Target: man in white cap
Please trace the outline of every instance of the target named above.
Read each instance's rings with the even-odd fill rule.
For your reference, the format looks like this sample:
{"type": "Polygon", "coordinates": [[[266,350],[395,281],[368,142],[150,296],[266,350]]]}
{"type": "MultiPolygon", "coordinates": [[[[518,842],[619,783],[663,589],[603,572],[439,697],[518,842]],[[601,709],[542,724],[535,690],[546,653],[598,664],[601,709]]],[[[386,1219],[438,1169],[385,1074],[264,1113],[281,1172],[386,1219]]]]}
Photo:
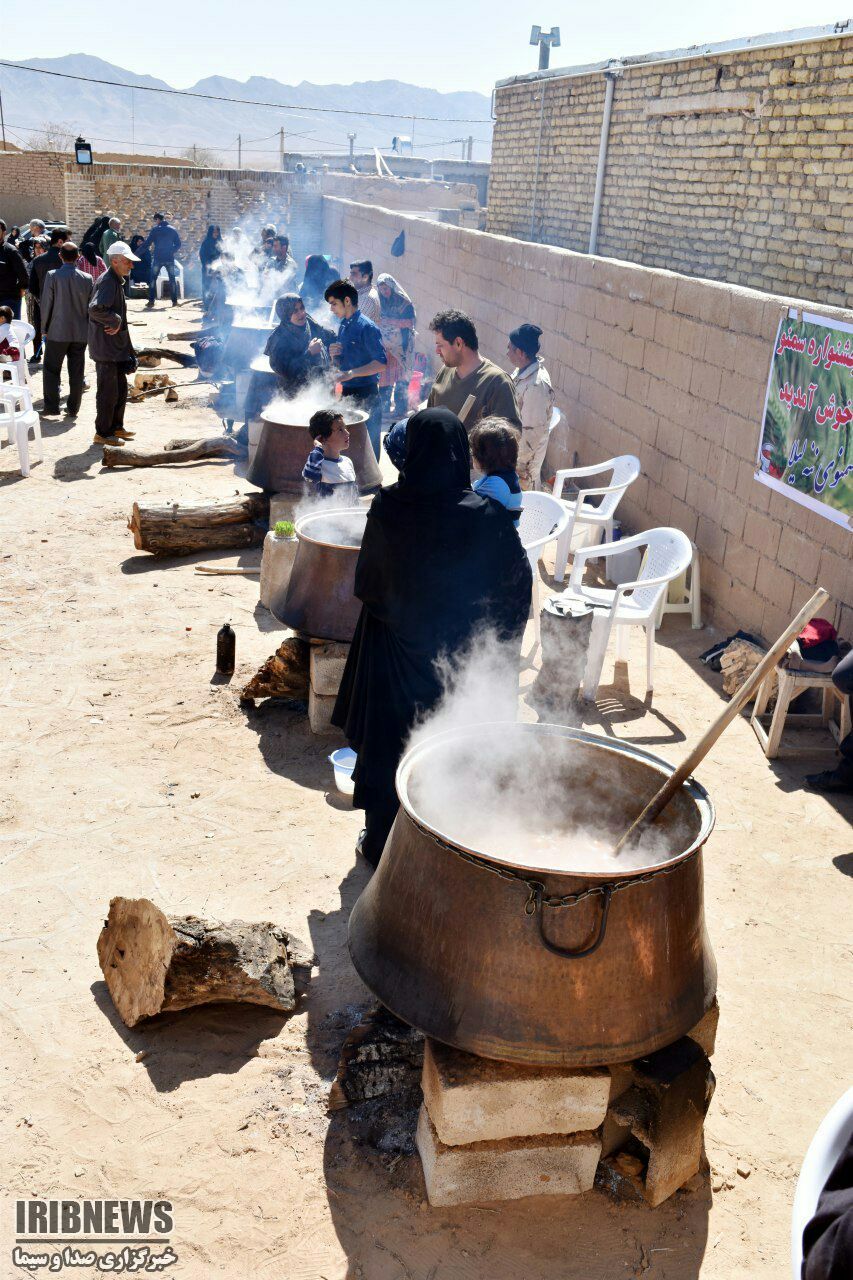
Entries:
{"type": "Polygon", "coordinates": [[[109,268],[96,282],[89,307],[89,352],[96,365],[97,384],[96,395],[96,416],[94,444],[121,444],[135,434],[124,429],[124,414],[128,390],[127,375],[135,370],[137,363],[129,332],[123,282],[139,259],[126,242],[118,240],[110,245],[107,252],[109,268]]]}

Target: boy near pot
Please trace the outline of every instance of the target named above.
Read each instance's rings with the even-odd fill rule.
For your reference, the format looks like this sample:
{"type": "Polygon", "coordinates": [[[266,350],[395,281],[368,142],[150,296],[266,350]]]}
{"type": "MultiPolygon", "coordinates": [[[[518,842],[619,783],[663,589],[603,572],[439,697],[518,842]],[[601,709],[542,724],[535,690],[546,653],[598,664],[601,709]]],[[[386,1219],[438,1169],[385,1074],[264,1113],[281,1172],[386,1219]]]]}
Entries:
{"type": "Polygon", "coordinates": [[[315,496],[326,498],[334,497],[340,505],[356,504],[358,498],[358,489],[354,467],[350,458],[340,456],[349,446],[350,437],[341,414],[333,410],[319,410],[312,415],[309,421],[309,429],[314,439],[314,443],[302,472],[302,476],[315,496]]]}

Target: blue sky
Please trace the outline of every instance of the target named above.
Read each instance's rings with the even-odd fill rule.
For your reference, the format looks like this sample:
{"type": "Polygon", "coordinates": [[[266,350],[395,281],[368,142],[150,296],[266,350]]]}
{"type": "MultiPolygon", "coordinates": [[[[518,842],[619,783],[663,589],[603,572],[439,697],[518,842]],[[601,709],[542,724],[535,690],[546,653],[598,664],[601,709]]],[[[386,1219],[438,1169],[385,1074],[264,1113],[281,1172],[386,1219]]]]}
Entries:
{"type": "Polygon", "coordinates": [[[346,83],[367,79],[398,79],[442,90],[473,89],[488,93],[495,80],[536,68],[536,54],[528,43],[531,24],[561,26],[562,48],[552,53],[552,65],[559,66],[839,21],[853,15],[833,3],[795,3],[791,0],[719,0],[713,7],[672,0],[612,0],[608,5],[562,4],[550,0],[514,7],[488,0],[403,5],[399,0],[347,0],[333,3],[236,6],[223,0],[205,0],[204,4],[165,4],[113,12],[99,0],[74,0],[73,14],[49,0],[30,22],[23,11],[3,24],[2,57],[16,60],[85,52],[141,73],[154,74],[181,88],[213,73],[245,80],[254,74],[287,82],[346,83]]]}

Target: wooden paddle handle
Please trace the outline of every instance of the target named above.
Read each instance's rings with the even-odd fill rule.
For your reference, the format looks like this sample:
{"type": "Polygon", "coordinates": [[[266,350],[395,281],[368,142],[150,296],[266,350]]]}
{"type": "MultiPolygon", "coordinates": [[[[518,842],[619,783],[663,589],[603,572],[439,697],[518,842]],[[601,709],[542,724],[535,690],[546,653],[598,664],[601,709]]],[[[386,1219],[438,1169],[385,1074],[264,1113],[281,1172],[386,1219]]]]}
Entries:
{"type": "Polygon", "coordinates": [[[784,655],[792,641],[829,598],[828,592],[819,587],[775,642],[698,743],[653,797],[617,843],[614,852],[618,853],[633,836],[651,824],[668,804],[728,726],[737,716],[766,676],[773,670],[784,655]]]}
{"type": "Polygon", "coordinates": [[[469,395],[466,399],[460,410],[458,415],[459,419],[464,425],[469,414],[475,402],[476,397],[473,395],[469,395]]]}

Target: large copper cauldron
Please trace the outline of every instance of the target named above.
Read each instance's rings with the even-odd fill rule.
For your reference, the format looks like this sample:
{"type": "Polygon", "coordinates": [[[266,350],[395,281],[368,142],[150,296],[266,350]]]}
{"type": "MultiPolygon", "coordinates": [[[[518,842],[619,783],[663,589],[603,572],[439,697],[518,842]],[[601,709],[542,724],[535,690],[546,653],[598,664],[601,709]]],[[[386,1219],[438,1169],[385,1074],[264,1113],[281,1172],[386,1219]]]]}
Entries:
{"type": "MultiPolygon", "coordinates": [[[[247,474],[248,481],[268,491],[301,494],[305,488],[301,473],[313,442],[306,423],[291,423],[278,416],[272,406],[261,414],[263,426],[255,457],[247,474]]],[[[345,454],[352,460],[360,493],[374,492],[381,484],[381,474],[366,428],[367,414],[360,410],[342,407],[342,415],[350,434],[350,445],[345,454]]]]}
{"type": "MultiPolygon", "coordinates": [[[[378,869],[353,909],[349,926],[349,945],[354,965],[369,988],[391,1012],[440,1041],[481,1056],[529,1064],[583,1066],[630,1061],[675,1041],[697,1024],[714,1000],[716,968],[704,924],[702,850],[715,821],[708,793],[695,782],[687,782],[655,825],[670,851],[659,865],[616,862],[616,869],[583,872],[547,870],[541,863],[555,863],[535,840],[556,812],[580,815],[584,828],[597,815],[596,833],[613,844],[672,770],[667,763],[640,749],[559,725],[512,724],[467,726],[424,738],[403,757],[396,778],[401,806],[378,869]],[[498,748],[524,754],[529,748],[556,753],[558,786],[540,790],[539,770],[531,771],[528,811],[506,810],[506,827],[522,821],[527,832],[512,852],[497,853],[455,840],[433,790],[430,813],[418,813],[418,798],[439,763],[472,798],[467,830],[487,813],[476,791],[498,748]]],[[[499,793],[490,816],[501,820],[499,793]]]]}
{"type": "Polygon", "coordinates": [[[355,569],[365,525],[367,507],[333,509],[304,517],[296,522],[297,550],[284,601],[277,615],[278,620],[305,636],[348,643],[352,640],[361,606],[354,594],[355,569]]]}

